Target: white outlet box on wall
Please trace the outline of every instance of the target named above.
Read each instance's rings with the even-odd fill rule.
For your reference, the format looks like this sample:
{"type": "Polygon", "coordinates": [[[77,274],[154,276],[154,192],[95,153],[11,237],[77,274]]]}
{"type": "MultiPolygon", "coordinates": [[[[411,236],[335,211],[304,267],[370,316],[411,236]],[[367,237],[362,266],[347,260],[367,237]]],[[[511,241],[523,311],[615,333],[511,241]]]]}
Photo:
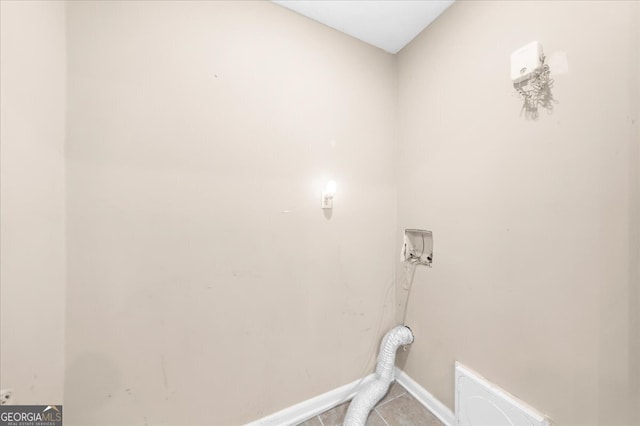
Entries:
{"type": "Polygon", "coordinates": [[[514,83],[519,83],[531,77],[537,69],[539,69],[542,65],[542,57],[543,55],[542,46],[538,41],[534,41],[516,50],[511,56],[511,78],[514,83]]]}

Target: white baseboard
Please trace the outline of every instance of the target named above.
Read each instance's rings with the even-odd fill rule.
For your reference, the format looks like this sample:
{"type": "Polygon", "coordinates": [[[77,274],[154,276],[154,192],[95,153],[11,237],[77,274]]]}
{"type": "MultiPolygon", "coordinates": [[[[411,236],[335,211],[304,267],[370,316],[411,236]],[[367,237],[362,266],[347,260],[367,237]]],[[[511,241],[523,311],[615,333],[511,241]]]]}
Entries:
{"type": "Polygon", "coordinates": [[[430,411],[442,422],[447,426],[456,426],[456,421],[454,413],[446,406],[404,372],[396,367],[396,381],[406,389],[410,394],[430,411]]]}
{"type": "Polygon", "coordinates": [[[551,426],[548,418],[533,408],[472,370],[456,361],[455,368],[455,385],[456,391],[455,396],[456,416],[460,421],[460,426],[507,424],[514,426],[551,426]]]}
{"type": "Polygon", "coordinates": [[[330,391],[282,410],[263,418],[247,424],[246,426],[290,426],[299,424],[340,404],[353,398],[359,389],[368,383],[375,376],[372,374],[363,379],[359,379],[353,382],[330,391]]]}
{"type": "MultiPolygon", "coordinates": [[[[263,418],[247,424],[246,426],[292,426],[303,422],[353,398],[357,392],[374,378],[373,373],[363,379],[358,380],[282,410],[263,418]]],[[[406,389],[418,401],[422,404],[447,426],[455,426],[456,422],[453,412],[400,369],[396,368],[396,381],[406,389]]]]}

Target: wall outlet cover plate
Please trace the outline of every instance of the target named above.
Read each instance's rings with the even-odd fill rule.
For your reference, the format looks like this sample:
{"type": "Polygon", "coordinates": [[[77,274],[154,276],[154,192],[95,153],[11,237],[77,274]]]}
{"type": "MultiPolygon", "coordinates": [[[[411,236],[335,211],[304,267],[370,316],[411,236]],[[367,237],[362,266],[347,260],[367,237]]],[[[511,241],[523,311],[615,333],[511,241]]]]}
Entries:
{"type": "Polygon", "coordinates": [[[542,46],[538,41],[534,41],[514,51],[511,56],[511,68],[510,72],[512,81],[515,83],[521,82],[531,77],[537,69],[539,69],[542,65],[542,57],[543,55],[542,46]]]}

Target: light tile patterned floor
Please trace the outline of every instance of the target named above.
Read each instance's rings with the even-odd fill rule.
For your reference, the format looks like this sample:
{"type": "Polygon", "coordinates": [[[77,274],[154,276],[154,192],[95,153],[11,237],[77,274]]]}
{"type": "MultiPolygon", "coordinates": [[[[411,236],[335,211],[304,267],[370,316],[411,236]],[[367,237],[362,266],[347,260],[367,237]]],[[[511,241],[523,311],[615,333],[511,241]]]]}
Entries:
{"type": "MultiPolygon", "coordinates": [[[[387,394],[376,406],[369,416],[366,425],[371,426],[445,426],[438,419],[406,391],[401,385],[394,383],[390,388],[387,394]]],[[[341,426],[345,417],[349,402],[347,402],[302,423],[298,426],[341,426]]]]}

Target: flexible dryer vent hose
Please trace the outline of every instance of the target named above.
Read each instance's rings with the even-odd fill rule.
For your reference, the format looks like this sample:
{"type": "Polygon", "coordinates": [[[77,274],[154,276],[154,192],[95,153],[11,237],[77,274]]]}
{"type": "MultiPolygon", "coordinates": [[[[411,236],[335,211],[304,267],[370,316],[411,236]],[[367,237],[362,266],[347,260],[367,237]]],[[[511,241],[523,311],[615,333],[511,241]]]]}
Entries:
{"type": "Polygon", "coordinates": [[[413,335],[410,329],[405,326],[398,326],[389,331],[384,337],[381,344],[375,374],[375,379],[372,381],[355,396],[348,409],[343,426],[365,426],[368,417],[370,412],[377,403],[386,393],[390,385],[395,378],[395,358],[397,349],[401,346],[413,343],[413,335]]]}

